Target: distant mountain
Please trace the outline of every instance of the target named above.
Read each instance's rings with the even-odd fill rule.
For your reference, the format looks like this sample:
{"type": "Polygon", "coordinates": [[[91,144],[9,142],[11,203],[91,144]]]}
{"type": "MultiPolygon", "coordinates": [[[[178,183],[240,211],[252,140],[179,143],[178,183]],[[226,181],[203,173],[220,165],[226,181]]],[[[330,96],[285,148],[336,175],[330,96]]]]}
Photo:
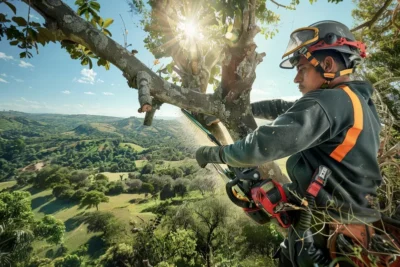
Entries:
{"type": "Polygon", "coordinates": [[[143,126],[143,118],[131,117],[125,118],[91,115],[73,115],[51,114],[40,114],[26,113],[14,111],[4,111],[0,113],[0,133],[4,134],[13,135],[17,130],[20,135],[27,136],[46,136],[61,135],[67,137],[92,138],[127,138],[147,143],[146,139],[157,140],[165,140],[173,137],[177,138],[182,134],[180,121],[174,120],[153,119],[153,126],[143,126]]]}
{"type": "Polygon", "coordinates": [[[5,116],[0,113],[0,131],[29,128],[36,128],[34,127],[42,128],[46,127],[46,123],[36,121],[26,117],[13,115],[5,116]]]}

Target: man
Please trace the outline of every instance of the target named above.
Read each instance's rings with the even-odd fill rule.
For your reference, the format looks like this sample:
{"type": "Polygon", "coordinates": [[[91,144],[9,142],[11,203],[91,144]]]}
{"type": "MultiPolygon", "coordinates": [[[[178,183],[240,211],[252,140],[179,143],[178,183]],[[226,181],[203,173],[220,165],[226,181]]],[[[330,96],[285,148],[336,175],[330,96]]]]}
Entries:
{"type": "MultiPolygon", "coordinates": [[[[370,206],[370,199],[375,196],[382,179],[377,160],[379,145],[380,122],[371,97],[374,88],[366,81],[352,81],[349,76],[365,55],[365,45],[357,41],[346,26],[336,21],[321,21],[304,28],[300,28],[291,34],[288,47],[282,58],[287,57],[280,65],[281,68],[297,68],[297,73],[294,80],[303,96],[295,103],[279,102],[261,102],[251,106],[256,117],[278,116],[271,124],[259,127],[243,139],[223,147],[200,147],[196,153],[196,160],[202,168],[208,163],[223,163],[235,167],[246,167],[259,166],[266,162],[289,156],[287,163],[287,172],[292,182],[283,186],[289,202],[300,205],[300,200],[305,197],[308,188],[312,182],[313,173],[322,165],[327,167],[333,172],[323,189],[334,200],[333,205],[325,200],[316,198],[317,206],[323,208],[329,219],[349,224],[371,223],[380,220],[380,214],[370,206]]],[[[288,259],[295,266],[314,266],[310,262],[317,263],[313,257],[305,259],[296,229],[299,220],[295,217],[280,259],[282,266],[288,266],[288,259]]],[[[315,248],[328,259],[330,255],[326,249],[326,238],[315,236],[315,248]]]]}

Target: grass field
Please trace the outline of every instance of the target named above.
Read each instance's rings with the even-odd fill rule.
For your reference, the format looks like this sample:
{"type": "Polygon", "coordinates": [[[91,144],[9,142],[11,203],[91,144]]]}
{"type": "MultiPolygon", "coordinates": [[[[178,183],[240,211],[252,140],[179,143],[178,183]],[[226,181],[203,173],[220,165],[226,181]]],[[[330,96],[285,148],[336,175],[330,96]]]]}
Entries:
{"type": "Polygon", "coordinates": [[[9,181],[5,182],[0,182],[0,191],[6,188],[8,188],[14,186],[16,183],[16,181],[9,181]]]}
{"type": "Polygon", "coordinates": [[[120,181],[120,175],[124,175],[123,178],[123,179],[128,178],[128,176],[129,172],[119,172],[115,173],[107,172],[104,172],[100,173],[106,175],[109,179],[109,181],[120,181]]]}
{"type": "Polygon", "coordinates": [[[146,149],[142,147],[133,143],[120,143],[119,146],[122,147],[126,146],[126,145],[130,147],[136,151],[139,152],[141,152],[146,149]]]}
{"type": "MultiPolygon", "coordinates": [[[[50,190],[38,192],[30,188],[26,190],[31,192],[32,207],[36,219],[40,219],[46,214],[51,215],[61,220],[65,223],[66,229],[64,240],[64,244],[70,252],[78,249],[81,245],[88,244],[95,247],[99,241],[100,233],[87,233],[87,226],[81,222],[79,217],[86,212],[96,211],[95,207],[89,210],[79,209],[77,203],[70,203],[58,200],[54,198],[50,190]]],[[[99,211],[111,211],[119,220],[125,224],[128,230],[130,220],[141,224],[142,220],[147,221],[155,217],[153,213],[141,213],[142,210],[156,204],[153,200],[143,204],[132,204],[140,199],[144,199],[144,195],[132,194],[123,194],[116,196],[109,196],[109,202],[99,204],[99,211]]],[[[34,245],[36,253],[40,256],[52,255],[56,247],[43,242],[36,242],[34,245]]]]}

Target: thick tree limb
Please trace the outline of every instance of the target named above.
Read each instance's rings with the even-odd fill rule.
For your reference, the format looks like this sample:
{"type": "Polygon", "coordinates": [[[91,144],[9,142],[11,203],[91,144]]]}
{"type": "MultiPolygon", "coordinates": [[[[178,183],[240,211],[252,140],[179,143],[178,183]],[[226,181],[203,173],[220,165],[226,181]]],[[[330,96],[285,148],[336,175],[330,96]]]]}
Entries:
{"type": "MultiPolygon", "coordinates": [[[[128,79],[128,83],[132,88],[137,88],[135,79],[138,72],[141,71],[147,72],[151,77],[150,86],[150,94],[156,99],[161,102],[170,104],[200,113],[213,114],[212,104],[213,102],[213,96],[200,93],[168,83],[152,71],[126,49],[102,33],[88,22],[81,18],[67,5],[60,0],[30,0],[31,6],[43,16],[51,27],[52,30],[58,30],[58,35],[67,40],[71,40],[88,48],[98,56],[110,62],[122,71],[124,76],[128,79]]],[[[27,5],[29,0],[23,0],[27,5]]]]}
{"type": "Polygon", "coordinates": [[[360,25],[352,29],[351,28],[351,32],[354,32],[359,30],[365,27],[371,28],[373,25],[379,18],[388,7],[389,7],[393,0],[386,0],[384,4],[378,11],[371,20],[368,21],[363,23],[360,25]]]}

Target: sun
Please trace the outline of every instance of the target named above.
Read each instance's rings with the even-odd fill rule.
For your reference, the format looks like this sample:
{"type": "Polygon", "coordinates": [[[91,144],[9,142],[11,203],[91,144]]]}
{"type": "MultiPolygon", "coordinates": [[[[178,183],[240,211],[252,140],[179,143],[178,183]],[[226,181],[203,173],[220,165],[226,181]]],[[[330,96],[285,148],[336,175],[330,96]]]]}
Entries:
{"type": "Polygon", "coordinates": [[[200,36],[198,23],[197,24],[192,21],[183,21],[178,24],[178,28],[183,34],[186,38],[192,39],[196,39],[200,36]]]}

